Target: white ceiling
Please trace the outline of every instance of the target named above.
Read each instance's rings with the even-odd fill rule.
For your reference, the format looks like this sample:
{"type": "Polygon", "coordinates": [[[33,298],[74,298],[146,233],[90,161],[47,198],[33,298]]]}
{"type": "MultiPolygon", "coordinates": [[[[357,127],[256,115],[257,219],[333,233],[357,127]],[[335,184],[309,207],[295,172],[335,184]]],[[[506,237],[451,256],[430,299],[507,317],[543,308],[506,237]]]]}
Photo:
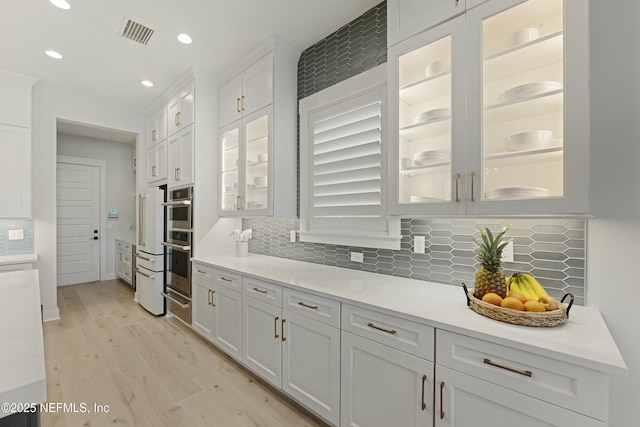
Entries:
{"type": "Polygon", "coordinates": [[[47,0],[2,0],[0,10],[0,68],[39,78],[43,82],[58,85],[98,99],[121,102],[136,111],[144,111],[173,81],[190,67],[218,75],[271,34],[276,34],[303,50],[339,28],[377,4],[382,0],[69,0],[71,10],[58,9],[47,0]],[[122,37],[119,32],[125,16],[155,30],[148,44],[144,46],[122,37]],[[175,39],[181,31],[190,34],[194,40],[191,45],[184,45],[175,39]],[[44,50],[56,50],[65,57],[55,61],[44,54],[44,50]],[[147,78],[156,84],[153,88],[143,87],[139,82],[147,78]]]}

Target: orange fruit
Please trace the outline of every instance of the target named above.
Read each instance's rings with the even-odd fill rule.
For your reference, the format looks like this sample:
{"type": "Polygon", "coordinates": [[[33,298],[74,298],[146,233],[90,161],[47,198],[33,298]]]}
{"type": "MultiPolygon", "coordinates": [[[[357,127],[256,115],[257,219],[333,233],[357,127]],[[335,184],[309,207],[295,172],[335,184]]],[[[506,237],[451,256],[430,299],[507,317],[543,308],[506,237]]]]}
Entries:
{"type": "Polygon", "coordinates": [[[515,292],[510,292],[508,295],[508,297],[512,297],[517,299],[523,304],[524,304],[528,301],[526,297],[523,295],[519,293],[515,292]]]}
{"type": "Polygon", "coordinates": [[[537,312],[545,312],[546,310],[546,305],[543,303],[535,301],[527,301],[524,305],[524,307],[526,311],[537,312]]]}
{"type": "Polygon", "coordinates": [[[501,303],[501,307],[506,308],[514,309],[515,310],[522,311],[524,310],[524,306],[521,301],[516,298],[512,297],[505,297],[501,303]]]}
{"type": "Polygon", "coordinates": [[[500,306],[503,300],[498,294],[494,293],[487,293],[482,297],[482,301],[491,304],[498,306],[500,306]]]}

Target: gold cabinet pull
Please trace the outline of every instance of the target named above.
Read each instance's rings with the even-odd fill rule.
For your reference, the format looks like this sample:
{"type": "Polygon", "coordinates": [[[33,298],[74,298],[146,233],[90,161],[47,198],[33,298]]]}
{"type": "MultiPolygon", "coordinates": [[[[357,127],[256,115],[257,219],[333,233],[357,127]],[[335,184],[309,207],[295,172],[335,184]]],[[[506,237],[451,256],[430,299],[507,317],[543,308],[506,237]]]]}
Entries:
{"type": "Polygon", "coordinates": [[[178,119],[178,113],[175,113],[174,118],[174,124],[177,128],[179,126],[178,119]]]}
{"type": "Polygon", "coordinates": [[[277,332],[277,322],[279,319],[280,318],[276,316],[274,320],[274,338],[279,338],[279,336],[277,332]]]}
{"type": "Polygon", "coordinates": [[[475,171],[471,171],[471,201],[474,202],[475,202],[474,189],[474,183],[476,174],[475,171]]]}
{"type": "Polygon", "coordinates": [[[207,272],[199,269],[196,270],[196,271],[201,274],[205,274],[205,276],[207,272]]]}
{"type": "Polygon", "coordinates": [[[178,121],[177,125],[180,126],[181,124],[181,112],[178,112],[177,115],[178,121]]]}
{"type": "Polygon", "coordinates": [[[440,419],[443,419],[444,417],[443,404],[443,389],[445,384],[444,381],[441,381],[440,384],[440,419]]]}
{"type": "Polygon", "coordinates": [[[398,332],[395,330],[390,330],[379,327],[374,325],[373,323],[369,322],[367,325],[368,327],[385,332],[390,334],[394,335],[398,332]]]}
{"type": "Polygon", "coordinates": [[[208,305],[211,305],[211,290],[208,290],[208,305]]]}
{"type": "Polygon", "coordinates": [[[232,282],[233,280],[229,278],[222,276],[221,275],[220,280],[222,280],[228,282],[232,282]]]}
{"type": "Polygon", "coordinates": [[[286,319],[283,318],[281,324],[281,328],[282,342],[286,341],[285,332],[284,334],[285,329],[285,325],[286,319]]]}
{"type": "Polygon", "coordinates": [[[268,292],[267,290],[263,290],[256,287],[254,287],[253,290],[260,293],[267,294],[268,292]]]}
{"type": "Polygon", "coordinates": [[[152,141],[155,142],[156,140],[156,132],[158,132],[154,129],[153,131],[152,129],[152,141]]]}
{"type": "Polygon", "coordinates": [[[240,99],[238,96],[237,101],[237,112],[239,113],[241,112],[240,107],[240,99]]]}
{"type": "Polygon", "coordinates": [[[460,175],[461,174],[457,173],[455,175],[455,201],[456,203],[460,202],[459,195],[459,181],[460,175]]]}
{"type": "Polygon", "coordinates": [[[241,97],[241,110],[244,111],[245,111],[245,97],[243,94],[241,97]]]}
{"type": "Polygon", "coordinates": [[[422,377],[422,385],[421,404],[421,410],[423,410],[423,412],[426,408],[425,397],[425,384],[428,376],[424,375],[422,377]]]}
{"type": "Polygon", "coordinates": [[[211,290],[211,306],[214,307],[216,306],[215,301],[215,297],[214,293],[215,295],[215,290],[211,290]]]}
{"type": "Polygon", "coordinates": [[[532,371],[526,370],[520,370],[501,365],[493,362],[489,359],[488,358],[484,358],[483,363],[486,364],[496,367],[528,377],[532,377],[532,371]]]}
{"type": "Polygon", "coordinates": [[[298,305],[311,309],[317,310],[318,308],[318,306],[314,306],[308,305],[303,302],[298,302],[298,305]]]}
{"type": "Polygon", "coordinates": [[[156,176],[156,166],[152,166],[151,173],[152,171],[151,176],[154,177],[156,176]]]}

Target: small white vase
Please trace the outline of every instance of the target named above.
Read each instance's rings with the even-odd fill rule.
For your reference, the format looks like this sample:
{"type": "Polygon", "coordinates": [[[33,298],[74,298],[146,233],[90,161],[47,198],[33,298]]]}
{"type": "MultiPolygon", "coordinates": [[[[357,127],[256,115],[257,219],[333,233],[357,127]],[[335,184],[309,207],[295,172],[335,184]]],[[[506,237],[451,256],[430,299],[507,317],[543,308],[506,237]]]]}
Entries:
{"type": "Polygon", "coordinates": [[[248,242],[237,242],[236,245],[236,256],[239,257],[246,257],[248,254],[248,242]]]}

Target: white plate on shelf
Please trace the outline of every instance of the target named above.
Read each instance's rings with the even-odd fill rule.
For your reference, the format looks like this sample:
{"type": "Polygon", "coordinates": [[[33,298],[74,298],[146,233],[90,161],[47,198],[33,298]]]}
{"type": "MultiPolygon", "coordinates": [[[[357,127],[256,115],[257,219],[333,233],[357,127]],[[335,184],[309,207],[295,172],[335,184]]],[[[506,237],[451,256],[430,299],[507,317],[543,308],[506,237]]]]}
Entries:
{"type": "Polygon", "coordinates": [[[508,48],[517,46],[535,40],[539,38],[539,30],[536,28],[524,28],[509,35],[506,43],[508,48]]]}
{"type": "Polygon", "coordinates": [[[539,81],[537,82],[533,82],[513,87],[507,90],[500,96],[501,100],[516,100],[522,98],[528,97],[562,89],[563,87],[561,83],[556,81],[539,81]]]}
{"type": "Polygon", "coordinates": [[[451,110],[448,108],[438,108],[436,109],[428,110],[416,116],[413,122],[415,124],[424,124],[436,121],[447,119],[451,117],[451,110]]]}
{"type": "Polygon", "coordinates": [[[413,203],[434,203],[446,201],[444,199],[440,198],[424,196],[410,196],[410,202],[413,203]]]}
{"type": "Polygon", "coordinates": [[[505,139],[505,151],[516,151],[527,150],[546,147],[553,141],[553,133],[549,130],[534,130],[532,131],[522,132],[511,135],[505,139]]]}
{"type": "Polygon", "coordinates": [[[425,69],[424,77],[427,78],[449,71],[449,65],[448,61],[444,60],[439,60],[433,62],[428,65],[425,69]]]}
{"type": "Polygon", "coordinates": [[[427,150],[429,151],[418,152],[413,155],[413,163],[418,166],[421,166],[447,161],[449,160],[449,156],[447,153],[440,150],[427,150]]]}
{"type": "Polygon", "coordinates": [[[519,199],[536,198],[549,197],[550,193],[549,189],[540,187],[530,187],[525,186],[521,187],[508,187],[500,188],[484,193],[485,199],[519,199]]]}

